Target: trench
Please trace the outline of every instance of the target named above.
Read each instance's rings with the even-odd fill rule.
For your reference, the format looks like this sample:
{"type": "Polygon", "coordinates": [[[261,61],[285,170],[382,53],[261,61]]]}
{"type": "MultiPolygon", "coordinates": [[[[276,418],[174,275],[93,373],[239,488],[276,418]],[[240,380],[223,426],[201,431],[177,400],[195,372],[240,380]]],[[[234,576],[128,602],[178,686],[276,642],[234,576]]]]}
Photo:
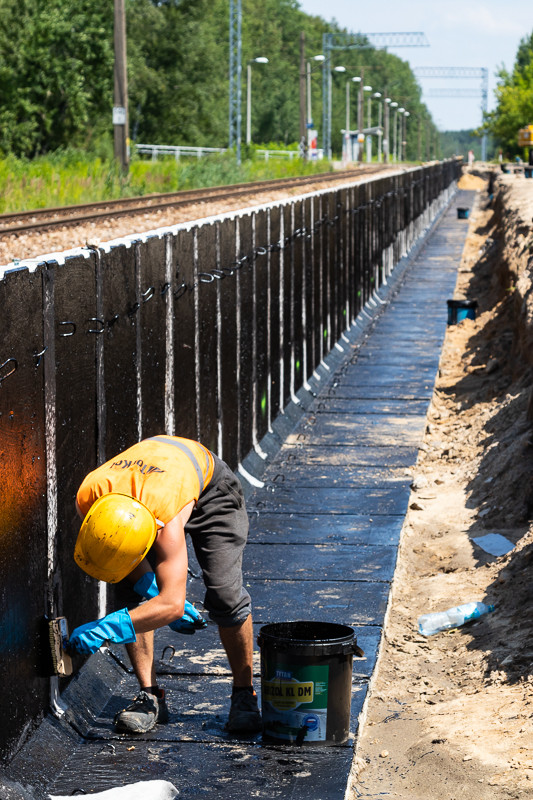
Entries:
{"type": "MultiPolygon", "coordinates": [[[[47,609],[60,611],[76,593],[71,628],[111,599],[97,593],[67,566],[68,530],[74,522],[65,502],[87,464],[119,444],[162,425],[169,433],[178,410],[195,423],[191,429],[229,460],[245,485],[251,528],[243,572],[253,600],[256,630],[272,621],[315,618],[353,626],[366,657],[354,663],[350,740],[343,746],[307,748],[263,745],[260,738],[235,742],[224,729],[230,675],[212,625],[189,642],[163,631],[157,633],[158,671],[170,697],[171,723],[133,741],[111,733],[111,717],[136,691],[121,650],[93,655],[56,699],[67,710],[38,719],[35,733],[7,761],[6,776],[40,793],[91,792],[156,776],[174,781],[183,797],[222,792],[223,797],[343,797],[353,755],[353,746],[378,650],[409,491],[408,470],[416,461],[446,325],[445,299],[452,293],[468,223],[458,219],[457,206],[472,203],[472,193],[453,194],[440,185],[431,214],[419,213],[384,248],[383,212],[369,228],[360,211],[349,216],[362,227],[343,229],[333,214],[327,227],[336,235],[307,240],[297,214],[305,210],[294,202],[274,219],[264,216],[276,288],[265,292],[277,309],[276,321],[264,330],[258,325],[259,303],[228,318],[225,282],[214,277],[195,283],[216,290],[206,302],[222,328],[206,329],[199,321],[199,294],[181,288],[194,282],[171,270],[167,236],[153,241],[148,259],[138,244],[109,250],[109,261],[94,253],[88,270],[86,257],[23,275],[30,288],[44,290],[43,319],[33,333],[32,378],[47,399],[36,423],[8,438],[14,472],[20,462],[20,442],[40,444],[47,458],[24,480],[46,486],[47,504],[32,506],[34,515],[22,525],[38,525],[49,534],[24,567],[28,578],[47,564],[47,609]],[[173,304],[188,298],[178,322],[167,326],[163,349],[155,334],[141,345],[134,315],[151,312],[144,282],[162,263],[172,282],[173,304]],[[169,361],[175,370],[170,341],[179,341],[179,368],[196,376],[183,408],[177,409],[169,395],[169,361]],[[65,342],[75,324],[76,274],[94,302],[94,326],[74,342],[65,342]],[[83,367],[90,363],[95,391],[74,409],[71,384],[85,380],[71,351],[65,360],[60,348],[74,344],[83,367]],[[200,348],[216,347],[227,367],[229,341],[235,366],[228,376],[221,367],[206,376],[195,360],[200,348]],[[362,298],[358,298],[345,255],[364,245],[369,259],[362,272],[362,298]],[[111,300],[123,297],[117,274],[138,300],[127,309],[125,328],[114,327],[111,300]],[[156,366],[155,382],[165,387],[153,406],[144,404],[146,363],[156,366]],[[324,271],[313,281],[302,252],[318,242],[324,271]],[[41,330],[62,369],[40,370],[35,355],[42,350],[41,330]],[[276,357],[261,367],[262,335],[272,345],[273,332],[279,333],[276,357]],[[137,352],[135,370],[122,371],[112,358],[137,352]],[[259,382],[274,362],[280,366],[275,380],[259,382]],[[238,418],[231,430],[220,424],[238,406],[238,418]],[[109,275],[105,294],[93,293],[103,272],[109,275]],[[297,292],[305,274],[315,294],[297,292]],[[86,410],[85,439],[75,433],[86,410]],[[65,336],[58,340],[50,333],[63,323],[65,336]],[[300,330],[307,311],[315,324],[300,330]],[[192,337],[185,323],[196,318],[192,337]],[[216,407],[207,414],[203,398],[216,407]],[[341,259],[345,272],[332,269],[341,259]],[[56,454],[69,452],[64,462],[56,454]]],[[[178,267],[191,255],[198,279],[204,251],[221,253],[229,241],[239,257],[264,257],[260,246],[263,218],[238,220],[236,245],[226,223],[210,227],[205,240],[193,229],[181,240],[178,267]]],[[[232,285],[238,305],[250,287],[256,298],[264,275],[234,268],[238,279],[232,285]]],[[[202,591],[192,558],[187,598],[201,605],[202,591]]],[[[156,314],[147,316],[142,330],[158,332],[156,314]]],[[[24,402],[38,408],[34,385],[24,402]]],[[[19,411],[16,406],[8,423],[16,426],[19,411]]],[[[39,683],[41,707],[48,705],[39,683]]],[[[29,381],[21,368],[16,377],[29,381]]]]}

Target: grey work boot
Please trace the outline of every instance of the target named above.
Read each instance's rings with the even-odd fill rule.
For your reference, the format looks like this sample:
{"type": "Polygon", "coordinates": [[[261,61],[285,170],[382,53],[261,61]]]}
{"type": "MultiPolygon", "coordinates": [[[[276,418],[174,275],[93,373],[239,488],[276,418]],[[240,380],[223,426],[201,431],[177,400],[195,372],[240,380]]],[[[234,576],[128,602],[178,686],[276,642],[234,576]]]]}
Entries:
{"type": "Polygon", "coordinates": [[[231,703],[226,729],[231,732],[259,732],[262,728],[262,724],[261,717],[255,692],[243,691],[239,691],[232,694],[231,703]]]}
{"type": "Polygon", "coordinates": [[[116,732],[139,734],[148,732],[158,723],[164,724],[168,722],[168,709],[166,703],[164,690],[160,689],[159,696],[141,690],[138,695],[129,706],[116,714],[114,720],[114,724],[116,732]]]}

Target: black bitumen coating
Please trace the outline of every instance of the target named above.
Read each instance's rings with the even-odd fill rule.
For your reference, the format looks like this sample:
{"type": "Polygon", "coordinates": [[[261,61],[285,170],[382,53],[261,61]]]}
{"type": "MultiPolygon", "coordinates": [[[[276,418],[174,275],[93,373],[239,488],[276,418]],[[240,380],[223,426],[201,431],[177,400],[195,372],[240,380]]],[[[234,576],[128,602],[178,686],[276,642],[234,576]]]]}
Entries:
{"type": "MultiPolygon", "coordinates": [[[[169,697],[170,722],[141,737],[120,737],[112,732],[112,716],[136,694],[135,678],[108,655],[98,653],[86,666],[88,689],[74,681],[64,695],[70,704],[70,724],[47,718],[34,739],[34,754],[23,750],[11,765],[12,774],[56,794],[70,794],[77,789],[89,793],[141,780],[160,778],[174,782],[182,798],[218,797],[222,800],[241,800],[245,797],[338,800],[345,796],[360,713],[375,663],[410,489],[409,469],[414,466],[423,434],[447,320],[446,299],[452,296],[467,226],[457,218],[456,207],[472,205],[473,193],[459,192],[427,241],[404,271],[401,288],[389,304],[383,306],[365,335],[346,345],[334,371],[318,370],[317,397],[303,403],[308,412],[290,408],[261,446],[272,455],[261,476],[264,487],[248,491],[250,539],[244,558],[245,583],[252,596],[256,637],[262,624],[297,619],[320,620],[353,625],[366,658],[354,660],[350,740],[343,746],[274,746],[261,743],[261,737],[234,737],[224,730],[231,686],[228,666],[214,625],[188,638],[164,629],[156,634],[157,671],[169,697]],[[281,436],[282,447],[275,452],[275,436],[281,436]],[[72,723],[86,738],[72,734],[72,723]],[[35,753],[41,769],[33,767],[35,753]],[[48,758],[48,775],[42,775],[48,758]]],[[[193,556],[187,597],[199,605],[203,599],[203,586],[193,556]]],[[[256,687],[260,691],[260,666],[257,646],[254,663],[256,687]]]]}

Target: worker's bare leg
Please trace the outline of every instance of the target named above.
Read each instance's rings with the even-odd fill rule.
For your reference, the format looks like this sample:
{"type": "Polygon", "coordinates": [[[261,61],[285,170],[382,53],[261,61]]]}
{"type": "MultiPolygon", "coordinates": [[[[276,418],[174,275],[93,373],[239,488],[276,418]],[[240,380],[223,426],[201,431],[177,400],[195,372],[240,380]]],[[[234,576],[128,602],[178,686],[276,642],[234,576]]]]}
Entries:
{"type": "Polygon", "coordinates": [[[256,696],[252,686],[253,672],[252,660],[253,656],[253,633],[252,618],[250,614],[245,621],[235,626],[219,628],[220,637],[226,652],[233,676],[233,687],[230,710],[226,727],[230,732],[249,733],[257,733],[261,728],[261,719],[256,696]]]}
{"type": "Polygon", "coordinates": [[[155,686],[157,682],[156,678],[153,654],[154,650],[154,633],[151,631],[144,633],[137,633],[137,641],[126,645],[127,652],[131,662],[133,669],[141,687],[148,687],[155,686]]]}
{"type": "Polygon", "coordinates": [[[234,686],[239,687],[247,687],[252,686],[253,666],[252,668],[253,650],[253,635],[252,616],[250,614],[245,621],[236,625],[228,627],[219,627],[220,638],[226,652],[232,673],[234,686]]]}

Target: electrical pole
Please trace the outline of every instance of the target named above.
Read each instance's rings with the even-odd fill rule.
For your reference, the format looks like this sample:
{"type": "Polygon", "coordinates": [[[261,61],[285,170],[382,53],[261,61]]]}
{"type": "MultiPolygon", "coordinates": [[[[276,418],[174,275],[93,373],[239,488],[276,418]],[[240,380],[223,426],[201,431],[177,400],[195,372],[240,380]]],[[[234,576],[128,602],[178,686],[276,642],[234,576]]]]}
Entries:
{"type": "Polygon", "coordinates": [[[229,31],[229,148],[235,147],[237,164],[241,164],[241,109],[242,47],[242,0],[230,0],[229,31]]]}
{"type": "Polygon", "coordinates": [[[124,172],[128,172],[129,162],[129,138],[128,115],[127,69],[126,48],[126,25],[124,0],[114,0],[114,94],[113,117],[114,139],[114,156],[121,166],[124,172]]]}
{"type": "Polygon", "coordinates": [[[306,103],[306,75],[305,52],[305,32],[301,30],[300,37],[300,68],[299,85],[300,111],[299,117],[300,147],[301,155],[306,161],[308,148],[307,148],[306,103]]]}

